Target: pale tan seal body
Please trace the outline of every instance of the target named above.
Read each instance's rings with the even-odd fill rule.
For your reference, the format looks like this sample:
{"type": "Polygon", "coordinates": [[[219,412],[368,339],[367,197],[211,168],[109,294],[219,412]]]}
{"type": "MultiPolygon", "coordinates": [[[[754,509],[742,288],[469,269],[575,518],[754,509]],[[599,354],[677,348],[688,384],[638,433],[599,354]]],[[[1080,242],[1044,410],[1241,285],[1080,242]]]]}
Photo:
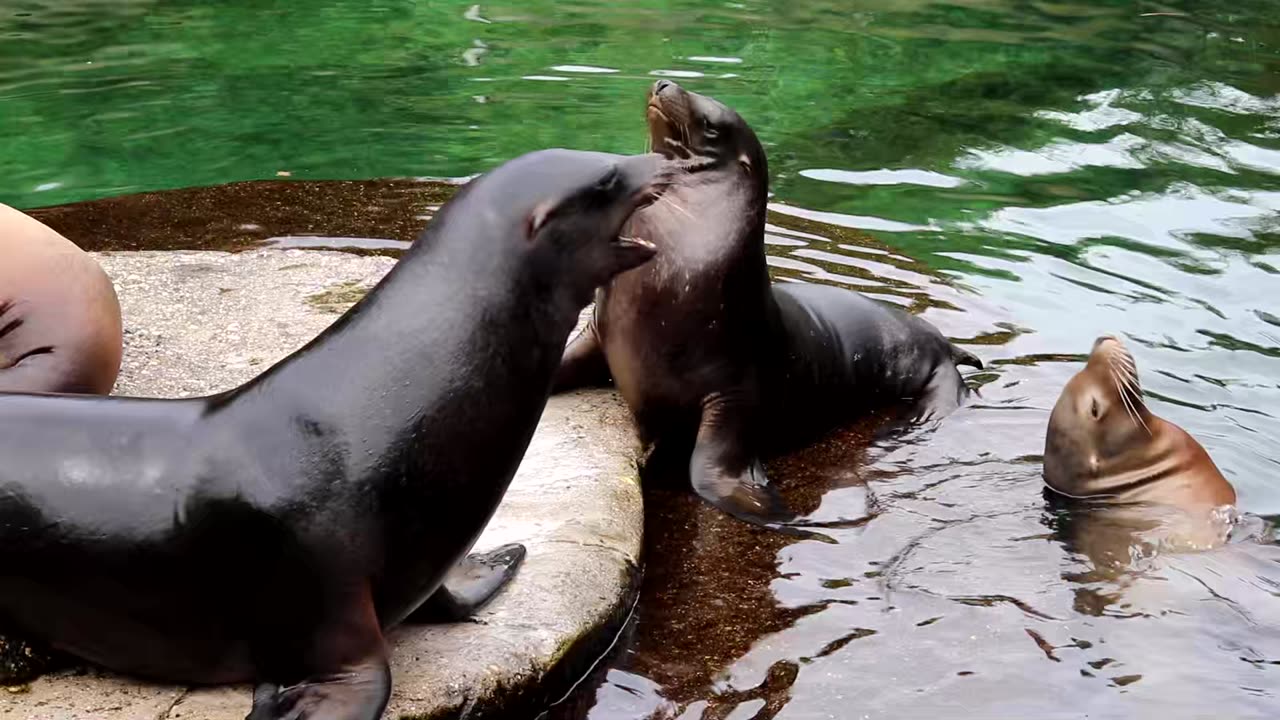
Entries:
{"type": "Polygon", "coordinates": [[[50,392],[106,394],[112,390],[120,368],[122,349],[122,325],[120,309],[114,287],[102,268],[80,248],[42,223],[13,208],[0,204],[0,392],[50,392]]]}
{"type": "Polygon", "coordinates": [[[1047,430],[1043,476],[1050,489],[1069,497],[1094,499],[1111,504],[1150,503],[1177,506],[1191,511],[1236,504],[1236,494],[1203,447],[1181,428],[1152,414],[1143,401],[1134,359],[1119,339],[1107,335],[1097,340],[1086,366],[1067,383],[1052,413],[1047,430]]]}

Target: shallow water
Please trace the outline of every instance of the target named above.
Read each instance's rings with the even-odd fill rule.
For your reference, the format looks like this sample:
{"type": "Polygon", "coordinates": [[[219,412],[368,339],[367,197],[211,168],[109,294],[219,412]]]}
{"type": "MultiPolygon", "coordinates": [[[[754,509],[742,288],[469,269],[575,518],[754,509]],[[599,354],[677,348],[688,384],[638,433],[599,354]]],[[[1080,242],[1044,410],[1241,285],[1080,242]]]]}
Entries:
{"type": "MultiPolygon", "coordinates": [[[[139,192],[289,175],[290,180],[468,176],[521,152],[552,145],[635,153],[644,148],[643,93],[656,76],[668,76],[738,107],[767,145],[775,200],[769,248],[778,279],[837,283],[908,305],[983,357],[989,368],[970,377],[981,396],[937,427],[866,448],[864,427],[771,466],[836,542],[793,541],[743,528],[680,494],[650,492],[649,567],[632,643],[575,702],[594,719],[663,716],[751,718],[974,716],[1273,716],[1280,693],[1280,547],[1244,540],[1208,553],[1141,556],[1123,573],[1091,573],[1106,523],[1051,507],[1041,495],[1039,458],[1049,409],[1097,335],[1111,331],[1128,339],[1153,410],[1198,437],[1239,492],[1242,511],[1280,515],[1280,41],[1280,5],[1274,2],[821,2],[532,2],[492,4],[409,2],[158,2],[6,2],[0,22],[0,202],[32,207],[139,192]]],[[[389,201],[345,204],[342,221],[279,231],[227,229],[248,241],[281,234],[405,240],[402,224],[439,201],[408,202],[411,188],[389,201]]]]}

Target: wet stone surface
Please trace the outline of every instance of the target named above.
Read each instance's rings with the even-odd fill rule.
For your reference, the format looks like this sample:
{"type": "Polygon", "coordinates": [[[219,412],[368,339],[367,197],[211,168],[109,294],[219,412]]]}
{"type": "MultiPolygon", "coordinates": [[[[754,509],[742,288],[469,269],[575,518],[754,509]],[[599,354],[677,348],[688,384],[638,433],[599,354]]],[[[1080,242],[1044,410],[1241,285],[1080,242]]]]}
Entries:
{"type": "MultiPolygon", "coordinates": [[[[403,626],[390,632],[394,689],[386,718],[486,717],[508,712],[531,716],[563,695],[613,641],[631,607],[636,586],[642,529],[642,501],[634,469],[632,435],[624,406],[609,392],[575,394],[551,400],[509,492],[476,547],[480,552],[508,542],[524,542],[529,553],[515,580],[469,623],[443,626],[403,626]]],[[[227,389],[249,379],[314,337],[395,264],[391,258],[296,250],[265,250],[234,254],[217,252],[103,253],[96,256],[117,284],[127,329],[124,367],[115,394],[168,397],[200,395],[227,389]]],[[[40,720],[241,720],[250,708],[248,686],[198,689],[139,683],[93,669],[71,667],[0,694],[0,718],[40,720]]]]}

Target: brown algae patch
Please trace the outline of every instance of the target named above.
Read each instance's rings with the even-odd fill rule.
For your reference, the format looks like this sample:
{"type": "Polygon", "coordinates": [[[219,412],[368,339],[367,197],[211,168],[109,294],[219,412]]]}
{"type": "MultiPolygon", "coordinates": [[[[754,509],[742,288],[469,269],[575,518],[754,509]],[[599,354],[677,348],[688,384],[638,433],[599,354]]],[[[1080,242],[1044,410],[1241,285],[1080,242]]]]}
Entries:
{"type": "Polygon", "coordinates": [[[373,287],[357,281],[348,281],[334,286],[305,298],[306,303],[323,312],[338,314],[342,313],[365,296],[373,287]]]}

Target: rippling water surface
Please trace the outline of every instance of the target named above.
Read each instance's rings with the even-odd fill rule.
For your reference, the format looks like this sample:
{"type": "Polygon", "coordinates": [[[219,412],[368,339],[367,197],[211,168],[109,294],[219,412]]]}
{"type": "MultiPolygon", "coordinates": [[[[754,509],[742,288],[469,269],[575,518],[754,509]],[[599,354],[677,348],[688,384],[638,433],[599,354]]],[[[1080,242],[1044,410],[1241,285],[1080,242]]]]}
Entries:
{"type": "MultiPolygon", "coordinates": [[[[866,427],[774,464],[774,474],[805,498],[832,543],[776,538],[727,521],[680,494],[650,493],[647,579],[631,643],[575,701],[576,711],[598,718],[665,717],[712,718],[1168,716],[1274,717],[1280,702],[1280,549],[1259,517],[1280,514],[1280,8],[1277,2],[1060,2],[1023,0],[821,2],[361,2],[17,1],[0,4],[0,201],[27,207],[254,178],[335,179],[472,175],[518,153],[549,145],[631,152],[644,149],[643,93],[655,76],[668,76],[738,107],[766,144],[775,195],[768,250],[779,280],[835,283],[909,306],[978,353],[989,368],[969,378],[981,395],[938,427],[866,446],[866,427]],[[1102,520],[1050,507],[1041,495],[1040,460],[1048,411],[1098,333],[1121,334],[1134,351],[1152,410],[1196,434],[1235,486],[1246,514],[1235,543],[1208,553],[1138,552],[1120,570],[1102,568],[1099,546],[1131,544],[1102,520]]],[[[392,237],[354,224],[354,237],[392,237]]]]}

